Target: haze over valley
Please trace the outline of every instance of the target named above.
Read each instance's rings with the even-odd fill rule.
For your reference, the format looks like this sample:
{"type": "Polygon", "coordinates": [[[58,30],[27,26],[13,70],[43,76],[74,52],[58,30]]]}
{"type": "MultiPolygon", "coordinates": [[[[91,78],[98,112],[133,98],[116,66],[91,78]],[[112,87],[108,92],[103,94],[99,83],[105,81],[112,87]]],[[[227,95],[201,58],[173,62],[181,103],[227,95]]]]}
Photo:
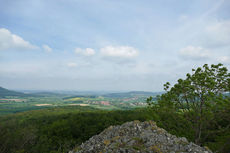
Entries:
{"type": "Polygon", "coordinates": [[[230,0],[77,0],[0,0],[0,153],[108,153],[112,152],[143,153],[230,153],[230,147],[230,0]]]}

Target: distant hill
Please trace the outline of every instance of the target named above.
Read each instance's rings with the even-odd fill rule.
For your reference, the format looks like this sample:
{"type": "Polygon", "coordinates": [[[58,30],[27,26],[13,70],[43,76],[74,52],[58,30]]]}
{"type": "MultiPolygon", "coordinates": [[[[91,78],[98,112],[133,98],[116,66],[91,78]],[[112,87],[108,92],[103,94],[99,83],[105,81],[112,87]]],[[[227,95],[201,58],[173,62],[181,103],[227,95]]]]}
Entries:
{"type": "Polygon", "coordinates": [[[133,91],[129,92],[115,93],[111,93],[103,95],[104,97],[117,98],[124,98],[128,97],[141,96],[153,96],[160,95],[164,92],[153,92],[137,91],[133,91]]]}
{"type": "Polygon", "coordinates": [[[13,96],[17,96],[24,97],[28,95],[23,93],[10,90],[0,87],[0,97],[13,96]]]}
{"type": "Polygon", "coordinates": [[[39,92],[35,93],[30,93],[30,95],[33,95],[35,97],[53,97],[53,96],[57,97],[70,96],[67,94],[58,93],[52,92],[39,92]]]}
{"type": "Polygon", "coordinates": [[[25,91],[19,92],[21,91],[15,91],[6,89],[2,87],[0,87],[0,97],[4,97],[3,98],[7,96],[11,96],[24,97],[46,97],[59,96],[57,97],[61,96],[59,97],[67,96],[71,96],[68,94],[64,94],[51,92],[41,91],[31,92],[25,91]]]}

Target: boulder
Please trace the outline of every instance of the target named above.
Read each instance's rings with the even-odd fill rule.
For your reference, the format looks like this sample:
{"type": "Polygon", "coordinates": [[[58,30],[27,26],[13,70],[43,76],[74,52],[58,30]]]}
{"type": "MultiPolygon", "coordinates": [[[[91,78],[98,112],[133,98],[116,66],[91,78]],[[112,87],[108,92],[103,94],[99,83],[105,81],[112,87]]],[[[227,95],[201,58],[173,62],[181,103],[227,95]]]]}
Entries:
{"type": "Polygon", "coordinates": [[[201,147],[193,143],[188,141],[185,137],[179,138],[174,135],[169,134],[167,131],[161,128],[157,127],[156,123],[152,121],[147,121],[143,122],[137,121],[128,122],[123,124],[119,126],[111,126],[99,134],[92,137],[87,141],[68,153],[211,153],[213,152],[206,147],[201,147]]]}

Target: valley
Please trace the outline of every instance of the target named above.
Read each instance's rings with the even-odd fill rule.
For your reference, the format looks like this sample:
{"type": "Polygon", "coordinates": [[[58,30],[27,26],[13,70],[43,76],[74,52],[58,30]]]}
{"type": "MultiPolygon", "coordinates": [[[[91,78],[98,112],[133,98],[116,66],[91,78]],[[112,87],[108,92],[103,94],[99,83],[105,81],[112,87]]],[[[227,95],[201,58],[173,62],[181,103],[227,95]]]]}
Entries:
{"type": "Polygon", "coordinates": [[[154,99],[159,93],[150,92],[136,91],[128,92],[100,94],[91,92],[78,93],[70,92],[57,93],[51,92],[27,93],[23,93],[12,91],[2,88],[1,87],[0,106],[0,115],[4,115],[14,113],[47,108],[57,107],[61,107],[65,106],[68,107],[79,106],[84,107],[86,106],[99,109],[106,110],[126,110],[130,109],[146,107],[147,103],[146,104],[146,99],[151,95],[154,99]],[[14,96],[9,96],[10,92],[17,93],[17,95],[11,94],[14,96]],[[4,92],[7,93],[8,94],[4,94],[4,92]]]}

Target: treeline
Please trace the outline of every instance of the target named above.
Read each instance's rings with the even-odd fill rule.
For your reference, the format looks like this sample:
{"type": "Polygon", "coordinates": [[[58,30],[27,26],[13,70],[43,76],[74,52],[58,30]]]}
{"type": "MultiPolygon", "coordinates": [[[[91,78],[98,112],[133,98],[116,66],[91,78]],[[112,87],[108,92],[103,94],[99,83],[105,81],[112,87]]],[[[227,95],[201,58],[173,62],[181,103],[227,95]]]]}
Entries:
{"type": "Polygon", "coordinates": [[[66,107],[54,108],[39,110],[25,112],[6,116],[0,118],[0,152],[3,153],[35,153],[66,152],[90,138],[92,136],[99,133],[109,126],[121,124],[128,121],[137,120],[143,121],[149,118],[152,118],[150,114],[139,110],[125,111],[104,111],[98,110],[88,107],[83,107],[78,106],[74,107],[66,107]]]}
{"type": "MultiPolygon", "coordinates": [[[[67,106],[69,107],[51,108],[47,109],[30,111],[6,116],[0,118],[0,153],[12,153],[10,152],[18,153],[60,153],[67,152],[88,139],[94,135],[99,133],[111,125],[119,125],[129,121],[138,120],[142,121],[149,120],[153,120],[157,122],[157,125],[165,129],[170,133],[182,137],[187,137],[190,141],[194,141],[194,133],[192,125],[182,114],[173,112],[169,109],[164,108],[162,109],[146,108],[124,111],[103,111],[88,107],[83,107],[77,106],[73,107],[67,106]]],[[[217,150],[222,149],[221,153],[229,153],[229,145],[225,144],[230,137],[230,131],[229,129],[223,132],[219,131],[219,129],[214,126],[210,126],[210,131],[213,132],[202,145],[207,146],[214,151],[217,150]]],[[[224,125],[227,123],[222,123],[224,125]]]]}
{"type": "MultiPolygon", "coordinates": [[[[82,107],[78,106],[74,107],[67,107],[54,108],[30,111],[11,115],[4,116],[0,118],[0,153],[12,153],[10,152],[18,153],[58,153],[67,152],[88,139],[94,135],[99,133],[111,125],[118,125],[129,121],[138,120],[142,121],[149,120],[153,120],[157,122],[157,125],[165,129],[172,134],[185,137],[194,142],[194,132],[192,124],[182,114],[173,112],[172,110],[164,108],[160,109],[147,108],[125,111],[103,111],[87,107],[82,107]]],[[[211,132],[206,141],[202,143],[203,146],[207,146],[214,151],[217,150],[222,149],[221,153],[229,153],[230,147],[226,143],[230,137],[230,131],[229,129],[222,131],[213,125],[208,128],[210,128],[207,132],[211,132]]],[[[225,126],[224,119],[215,118],[224,124],[225,126]]]]}

